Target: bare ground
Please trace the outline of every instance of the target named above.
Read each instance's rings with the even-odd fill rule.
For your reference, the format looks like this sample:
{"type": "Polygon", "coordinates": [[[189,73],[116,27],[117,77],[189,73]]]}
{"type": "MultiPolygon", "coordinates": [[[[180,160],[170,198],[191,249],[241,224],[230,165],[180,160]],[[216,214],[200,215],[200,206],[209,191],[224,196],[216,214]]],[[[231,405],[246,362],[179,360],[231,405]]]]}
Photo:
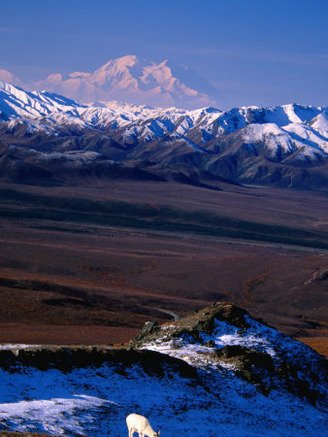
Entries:
{"type": "MultiPolygon", "coordinates": [[[[224,191],[214,191],[176,184],[122,181],[99,187],[38,187],[1,184],[0,189],[1,213],[0,222],[0,342],[59,344],[115,344],[124,342],[135,335],[147,319],[162,321],[200,309],[216,301],[230,301],[246,308],[254,315],[283,331],[298,337],[328,337],[328,218],[328,198],[321,194],[280,190],[232,187],[224,187],[224,191]]],[[[317,340],[315,347],[324,350],[324,341],[317,340]]]]}

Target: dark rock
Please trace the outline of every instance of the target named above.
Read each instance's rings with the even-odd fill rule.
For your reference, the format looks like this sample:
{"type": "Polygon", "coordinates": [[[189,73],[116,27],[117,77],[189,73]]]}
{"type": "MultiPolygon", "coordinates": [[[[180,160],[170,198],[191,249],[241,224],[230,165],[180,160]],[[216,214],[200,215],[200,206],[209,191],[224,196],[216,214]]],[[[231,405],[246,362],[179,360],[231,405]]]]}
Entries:
{"type": "Polygon", "coordinates": [[[148,335],[158,331],[159,329],[159,325],[157,321],[147,321],[144,326],[141,332],[141,335],[148,335]]]}
{"type": "Polygon", "coordinates": [[[40,370],[57,369],[63,372],[68,372],[75,368],[83,368],[87,367],[98,368],[104,365],[112,366],[117,371],[122,373],[128,368],[135,366],[140,366],[145,373],[161,377],[167,372],[177,373],[184,377],[192,379],[197,379],[197,370],[185,362],[172,357],[152,351],[121,348],[99,347],[90,347],[86,346],[74,347],[49,347],[21,349],[0,350],[0,367],[12,373],[19,372],[24,368],[29,367],[34,367],[40,370]]]}
{"type": "MultiPolygon", "coordinates": [[[[25,432],[18,432],[4,431],[0,431],[0,437],[50,437],[50,435],[48,434],[43,433],[25,432]]],[[[80,437],[85,437],[87,436],[80,435],[80,437]]],[[[57,437],[54,435],[52,435],[52,437],[57,437]]]]}

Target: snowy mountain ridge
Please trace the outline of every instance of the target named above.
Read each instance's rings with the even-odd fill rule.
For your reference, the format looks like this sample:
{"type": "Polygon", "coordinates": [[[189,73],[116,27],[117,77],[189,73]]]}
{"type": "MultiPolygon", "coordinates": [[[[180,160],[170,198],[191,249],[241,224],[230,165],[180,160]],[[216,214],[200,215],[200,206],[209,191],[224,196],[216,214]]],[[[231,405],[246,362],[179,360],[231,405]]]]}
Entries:
{"type": "MultiPolygon", "coordinates": [[[[118,127],[125,127],[132,123],[143,124],[146,120],[150,124],[155,119],[163,125],[165,120],[174,125],[171,130],[186,133],[192,129],[202,129],[209,135],[229,134],[251,125],[264,125],[261,135],[277,135],[294,133],[302,139],[312,136],[317,136],[317,141],[325,145],[328,137],[328,107],[316,107],[293,104],[284,105],[271,108],[249,107],[234,108],[224,112],[215,108],[202,108],[189,111],[173,107],[166,109],[115,101],[107,102],[98,102],[88,105],[82,105],[75,101],[53,93],[41,91],[26,92],[19,88],[4,82],[0,82],[0,109],[3,120],[19,120],[29,122],[35,129],[48,127],[43,117],[47,117],[51,120],[56,122],[56,116],[60,114],[63,118],[58,120],[58,129],[64,120],[81,127],[105,128],[116,121],[118,127]],[[42,120],[42,124],[37,124],[42,120]]],[[[259,136],[259,131],[254,127],[245,131],[251,141],[259,136]]]]}
{"type": "Polygon", "coordinates": [[[89,114],[98,114],[98,121],[93,124],[100,127],[105,123],[121,116],[126,121],[145,120],[153,118],[167,118],[174,122],[181,116],[191,121],[189,128],[194,128],[201,120],[203,125],[209,126],[216,121],[224,133],[230,133],[251,124],[271,124],[286,128],[291,124],[304,124],[314,129],[327,132],[328,122],[328,107],[320,107],[306,106],[295,104],[290,104],[269,108],[262,108],[254,106],[237,108],[225,111],[210,107],[206,107],[194,110],[177,109],[176,107],[166,108],[152,107],[148,105],[140,105],[117,101],[97,102],[86,105],[57,94],[44,91],[35,91],[29,92],[8,83],[0,81],[0,107],[3,118],[36,121],[42,117],[59,113],[68,117],[75,117],[90,120],[89,114]]]}
{"type": "Polygon", "coordinates": [[[242,435],[246,437],[287,435],[293,437],[316,435],[325,434],[328,422],[327,398],[328,380],[326,361],[307,346],[282,334],[254,319],[245,311],[228,303],[217,303],[212,306],[185,318],[159,326],[151,322],[146,323],[140,335],[125,348],[80,346],[74,347],[8,347],[1,350],[0,384],[2,388],[0,395],[0,430],[44,432],[66,436],[85,435],[118,437],[127,433],[125,417],[133,411],[147,416],[154,427],[169,437],[179,434],[195,437],[205,434],[212,437],[227,433],[234,437],[242,435]]]}
{"type": "MultiPolygon", "coordinates": [[[[328,153],[328,108],[290,104],[270,108],[248,107],[234,108],[229,111],[224,111],[211,107],[189,110],[178,109],[174,107],[165,109],[114,101],[110,102],[99,102],[89,105],[84,105],[54,93],[38,91],[28,92],[0,81],[0,129],[4,128],[2,136],[43,135],[50,137],[55,136],[63,139],[74,136],[74,143],[78,142],[81,136],[98,135],[98,141],[88,139],[88,150],[103,153],[105,158],[123,163],[132,160],[140,166],[151,164],[152,170],[158,172],[161,161],[161,173],[167,169],[186,172],[186,164],[190,154],[194,154],[197,169],[207,174],[210,179],[221,177],[237,182],[263,184],[279,183],[283,186],[289,185],[308,184],[314,178],[317,185],[325,179],[328,153]],[[307,173],[318,172],[320,166],[320,182],[317,174],[313,177],[307,173]],[[125,153],[117,153],[119,148],[124,149],[125,153]],[[162,159],[165,148],[165,160],[162,159]],[[307,170],[300,174],[302,168],[307,170]],[[159,150],[158,143],[163,145],[159,150]]],[[[85,148],[85,144],[77,149],[85,148]]]]}

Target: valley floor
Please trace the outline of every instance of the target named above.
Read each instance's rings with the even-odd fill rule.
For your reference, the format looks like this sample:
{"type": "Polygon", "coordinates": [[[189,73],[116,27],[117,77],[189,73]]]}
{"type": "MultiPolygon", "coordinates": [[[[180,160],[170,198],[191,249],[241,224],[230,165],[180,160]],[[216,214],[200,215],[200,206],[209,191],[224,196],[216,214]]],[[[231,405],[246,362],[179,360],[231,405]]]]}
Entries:
{"type": "Polygon", "coordinates": [[[328,270],[328,199],[322,194],[292,191],[224,186],[221,192],[172,183],[113,181],[104,187],[38,187],[2,183],[0,187],[1,210],[0,215],[0,343],[54,344],[116,344],[124,342],[136,335],[146,320],[162,321],[189,313],[217,301],[230,301],[248,309],[251,313],[284,332],[304,338],[322,353],[327,353],[328,321],[328,305],[326,297],[328,270]]]}

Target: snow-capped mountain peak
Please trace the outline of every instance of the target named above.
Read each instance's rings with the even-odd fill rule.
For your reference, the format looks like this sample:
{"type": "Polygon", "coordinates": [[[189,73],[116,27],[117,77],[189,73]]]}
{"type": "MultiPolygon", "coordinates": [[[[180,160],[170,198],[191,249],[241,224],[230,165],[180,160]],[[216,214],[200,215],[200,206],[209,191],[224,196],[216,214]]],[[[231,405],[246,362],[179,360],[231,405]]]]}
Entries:
{"type": "Polygon", "coordinates": [[[127,55],[122,57],[115,60],[110,60],[98,69],[95,71],[99,72],[104,71],[109,71],[114,68],[118,69],[116,70],[121,70],[134,65],[138,62],[138,60],[137,56],[133,55],[127,55]]]}
{"type": "Polygon", "coordinates": [[[136,104],[146,104],[154,106],[167,107],[174,106],[188,108],[196,108],[201,106],[216,105],[215,100],[205,93],[186,85],[179,77],[175,77],[166,59],[159,63],[139,58],[134,55],[129,55],[114,60],[110,60],[92,73],[85,73],[77,72],[64,75],[59,73],[48,76],[45,80],[38,83],[38,87],[66,95],[81,102],[118,100],[136,104]]]}
{"type": "Polygon", "coordinates": [[[76,109],[85,107],[72,100],[60,95],[53,93],[38,91],[27,92],[20,88],[0,80],[0,119],[7,119],[12,118],[36,120],[49,114],[61,112],[78,116],[76,109]]]}
{"type": "Polygon", "coordinates": [[[320,132],[328,132],[328,118],[327,114],[323,113],[320,113],[312,119],[309,123],[312,128],[317,130],[320,132]]]}

